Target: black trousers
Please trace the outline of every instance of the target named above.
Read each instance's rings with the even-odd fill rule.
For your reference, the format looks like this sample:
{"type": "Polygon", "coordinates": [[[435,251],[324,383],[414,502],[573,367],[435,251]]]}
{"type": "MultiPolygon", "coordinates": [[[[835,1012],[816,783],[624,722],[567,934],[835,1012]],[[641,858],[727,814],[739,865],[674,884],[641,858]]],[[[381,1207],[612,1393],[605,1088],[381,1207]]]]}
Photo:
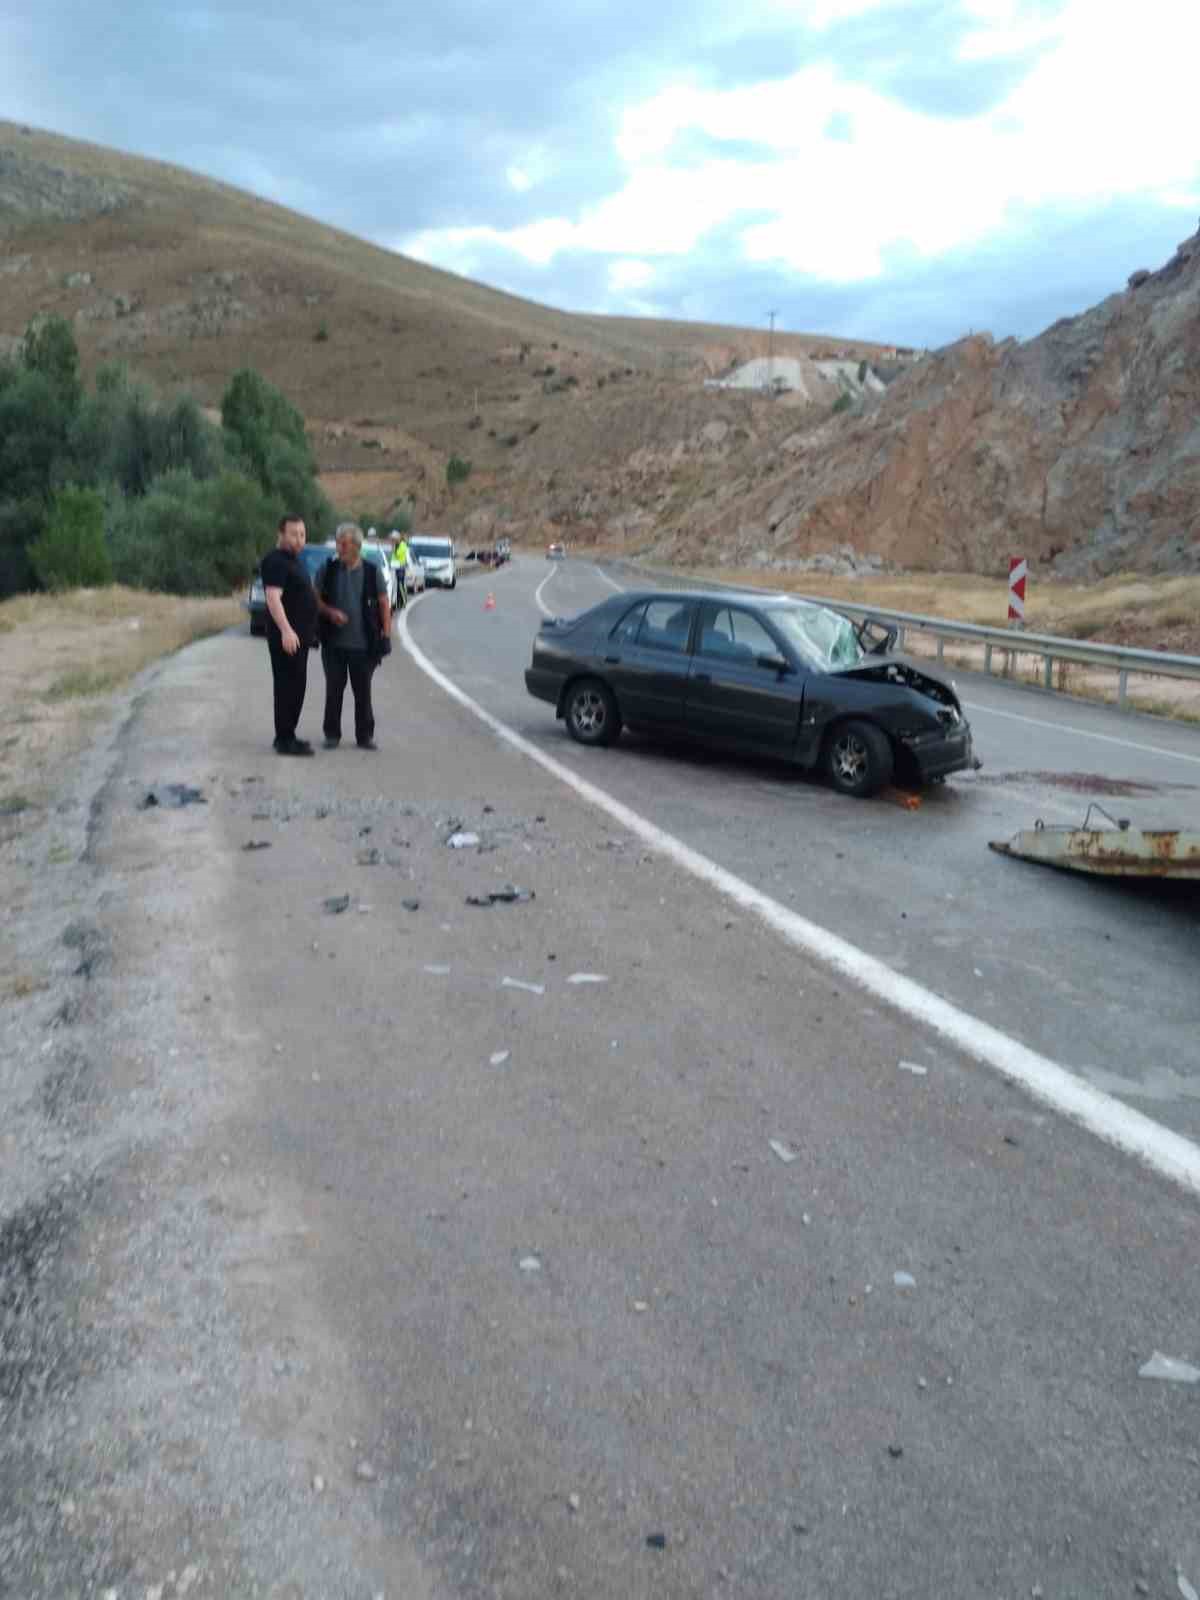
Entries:
{"type": "Polygon", "coordinates": [[[326,644],[321,651],[326,680],[326,694],[323,731],[326,739],[340,739],[344,695],[348,677],[354,698],[355,728],[356,743],[362,744],[374,738],[375,724],[371,694],[371,680],[377,664],[365,650],[347,650],[326,644]]]}
{"type": "Polygon", "coordinates": [[[302,643],[294,655],[285,654],[278,630],[269,625],[267,635],[273,676],[275,736],[277,744],[294,738],[306,694],[308,655],[308,647],[302,643]]]}

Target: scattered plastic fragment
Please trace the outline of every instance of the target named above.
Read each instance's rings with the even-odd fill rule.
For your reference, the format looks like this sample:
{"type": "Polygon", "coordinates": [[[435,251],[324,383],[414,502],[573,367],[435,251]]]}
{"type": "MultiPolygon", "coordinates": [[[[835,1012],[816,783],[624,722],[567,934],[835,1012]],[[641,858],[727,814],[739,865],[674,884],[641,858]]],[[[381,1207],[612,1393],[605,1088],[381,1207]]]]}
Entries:
{"type": "Polygon", "coordinates": [[[473,894],[466,897],[465,903],[470,906],[489,907],[495,904],[528,903],[536,898],[534,890],[522,889],[511,883],[505,883],[500,889],[485,892],[479,895],[473,894]]]}
{"type": "Polygon", "coordinates": [[[568,976],[567,982],[572,985],[581,985],[604,984],[609,981],[608,976],[596,973],[578,972],[568,976]]]}
{"type": "Polygon", "coordinates": [[[336,915],[343,913],[349,908],[351,899],[349,893],[344,895],[326,898],[323,902],[323,907],[326,912],[336,915]]]}
{"type": "Polygon", "coordinates": [[[510,1059],[511,1053],[509,1050],[501,1050],[492,1053],[489,1059],[489,1064],[493,1067],[498,1067],[503,1065],[510,1059]]]}
{"type": "Polygon", "coordinates": [[[646,1543],[649,1548],[660,1551],[666,1549],[667,1543],[667,1538],[665,1534],[661,1532],[655,1532],[646,1536],[646,1543]]]}
{"type": "Polygon", "coordinates": [[[909,1273],[904,1271],[896,1271],[893,1276],[894,1285],[899,1288],[916,1288],[916,1283],[915,1277],[909,1273]]]}
{"type": "Polygon", "coordinates": [[[271,848],[271,842],[264,840],[251,840],[242,846],[243,852],[255,852],[271,848]]]}
{"type": "Polygon", "coordinates": [[[448,965],[434,964],[428,964],[423,967],[423,971],[429,975],[440,976],[446,976],[450,974],[452,968],[448,965]]]}
{"type": "Polygon", "coordinates": [[[478,835],[472,832],[459,830],[451,834],[445,842],[450,849],[462,849],[478,847],[480,841],[478,835]]]}
{"type": "Polygon", "coordinates": [[[382,859],[381,851],[376,847],[369,847],[358,851],[356,857],[357,864],[361,866],[375,866],[380,864],[382,859]]]}
{"type": "Polygon", "coordinates": [[[542,1269],[542,1264],[539,1258],[535,1255],[529,1255],[522,1258],[519,1263],[519,1267],[521,1271],[529,1274],[534,1274],[539,1273],[542,1269]]]}
{"type": "Polygon", "coordinates": [[[892,1444],[888,1446],[888,1453],[894,1459],[898,1459],[903,1456],[903,1447],[898,1444],[892,1444]]]}
{"type": "Polygon", "coordinates": [[[1177,1575],[1177,1585],[1183,1600],[1200,1600],[1200,1596],[1195,1588],[1180,1571],[1177,1575]]]}
{"type": "Polygon", "coordinates": [[[798,1154],[781,1141],[771,1139],[768,1146],[784,1164],[791,1164],[799,1158],[798,1154]]]}
{"type": "Polygon", "coordinates": [[[418,898],[406,898],[401,901],[402,908],[410,912],[414,912],[419,909],[421,903],[418,898]]]}
{"type": "Polygon", "coordinates": [[[200,789],[182,783],[170,783],[148,791],[140,808],[147,809],[162,806],[173,808],[181,808],[191,804],[207,803],[206,797],[200,789]]]}
{"type": "Polygon", "coordinates": [[[546,986],[504,976],[501,986],[505,988],[515,989],[538,995],[544,995],[546,986]]]}
{"type": "Polygon", "coordinates": [[[1151,1357],[1139,1370],[1139,1376],[1144,1378],[1191,1384],[1200,1383],[1200,1370],[1186,1362],[1154,1351],[1151,1357]]]}
{"type": "Polygon", "coordinates": [[[926,1076],[928,1069],[924,1066],[908,1061],[902,1060],[898,1062],[898,1069],[911,1073],[916,1076],[926,1076]]]}

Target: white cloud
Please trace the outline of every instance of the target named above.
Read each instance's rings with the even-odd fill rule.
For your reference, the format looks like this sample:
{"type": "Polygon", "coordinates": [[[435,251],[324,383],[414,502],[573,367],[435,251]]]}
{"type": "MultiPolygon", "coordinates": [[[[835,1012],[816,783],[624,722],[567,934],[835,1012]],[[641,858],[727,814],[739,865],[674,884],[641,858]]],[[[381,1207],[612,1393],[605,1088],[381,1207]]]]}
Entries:
{"type": "Polygon", "coordinates": [[[505,176],[511,188],[518,192],[527,192],[533,185],[533,179],[522,168],[515,166],[509,166],[506,170],[505,176]]]}
{"type": "Polygon", "coordinates": [[[624,258],[611,262],[608,269],[608,287],[615,292],[645,288],[653,282],[655,276],[653,267],[647,262],[636,259],[624,258]]]}
{"type": "MultiPolygon", "coordinates": [[[[1046,206],[1078,212],[1130,197],[1178,205],[1200,187],[1192,92],[1197,25],[1179,0],[1139,0],[1136,28],[1116,0],[1071,0],[1050,14],[1022,0],[962,0],[962,13],[973,25],[961,54],[981,62],[1038,44],[1041,52],[1022,81],[998,106],[971,119],[943,117],[911,108],[851,78],[852,63],[812,65],[785,79],[720,92],[680,83],[624,111],[614,145],[628,172],[623,186],[575,217],[548,218],[510,230],[473,229],[426,235],[401,247],[464,271],[460,253],[470,247],[507,250],[543,267],[568,250],[618,257],[608,282],[616,288],[627,263],[688,255],[709,231],[755,213],[740,234],[746,259],[845,284],[879,276],[891,249],[931,257],[978,243],[1046,206]],[[711,157],[684,165],[672,157],[677,141],[689,137],[750,144],[763,152],[757,160],[711,157]],[[830,137],[837,124],[853,127],[853,139],[830,137]]],[[[872,3],[784,5],[779,8],[815,21],[875,8],[872,3]]]]}

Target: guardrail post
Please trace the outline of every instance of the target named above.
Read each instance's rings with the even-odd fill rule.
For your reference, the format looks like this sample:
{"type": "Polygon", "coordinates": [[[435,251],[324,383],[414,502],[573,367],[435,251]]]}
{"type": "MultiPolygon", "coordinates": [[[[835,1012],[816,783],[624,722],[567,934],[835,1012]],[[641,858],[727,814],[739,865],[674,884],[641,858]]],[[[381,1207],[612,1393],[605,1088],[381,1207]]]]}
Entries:
{"type": "Polygon", "coordinates": [[[1052,690],[1053,684],[1052,674],[1053,670],[1053,658],[1047,654],[1044,659],[1044,673],[1043,675],[1044,687],[1047,691],[1052,690]]]}
{"type": "Polygon", "coordinates": [[[939,635],[936,641],[936,659],[940,662],[944,659],[944,639],[939,635]]]}
{"type": "Polygon", "coordinates": [[[897,633],[896,648],[902,651],[905,646],[905,628],[900,626],[897,633]]]}
{"type": "Polygon", "coordinates": [[[984,660],[984,669],[986,674],[991,675],[992,669],[992,643],[989,641],[985,643],[984,660]]]}
{"type": "Polygon", "coordinates": [[[1123,711],[1129,709],[1127,697],[1127,687],[1128,673],[1127,669],[1120,669],[1118,676],[1118,708],[1123,711]]]}

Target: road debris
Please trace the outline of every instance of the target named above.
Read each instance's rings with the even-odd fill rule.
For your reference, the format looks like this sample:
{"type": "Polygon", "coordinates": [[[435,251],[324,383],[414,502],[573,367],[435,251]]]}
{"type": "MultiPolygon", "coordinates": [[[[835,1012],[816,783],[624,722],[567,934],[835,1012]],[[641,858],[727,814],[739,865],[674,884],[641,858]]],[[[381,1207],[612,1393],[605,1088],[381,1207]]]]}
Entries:
{"type": "Polygon", "coordinates": [[[207,804],[207,799],[200,789],[181,783],[169,783],[148,791],[141,804],[141,809],[149,809],[160,806],[177,809],[193,804],[207,804]]]}
{"type": "Polygon", "coordinates": [[[646,1544],[649,1548],[661,1551],[666,1549],[667,1545],[667,1536],[662,1532],[655,1532],[646,1536],[646,1544]]]}
{"type": "Polygon", "coordinates": [[[355,1476],[359,1481],[372,1482],[376,1480],[378,1475],[372,1463],[364,1458],[355,1466],[355,1476]]]}
{"type": "Polygon", "coordinates": [[[535,1255],[527,1255],[519,1260],[519,1269],[523,1272],[529,1274],[535,1274],[541,1272],[542,1268],[542,1264],[539,1258],[535,1255]]]}
{"type": "Polygon", "coordinates": [[[479,847],[480,841],[479,835],[473,832],[460,830],[451,834],[445,841],[448,847],[455,850],[479,847]]]}
{"type": "Polygon", "coordinates": [[[340,896],[328,897],[323,902],[323,909],[328,913],[334,915],[342,914],[350,908],[351,897],[348,893],[340,896]]]}
{"type": "Polygon", "coordinates": [[[489,1058],[489,1064],[493,1067],[498,1067],[503,1065],[510,1059],[511,1053],[509,1050],[499,1050],[491,1054],[489,1058]]]}
{"type": "Polygon", "coordinates": [[[1155,1350],[1151,1357],[1139,1370],[1138,1375],[1143,1378],[1188,1384],[1200,1383],[1200,1370],[1185,1361],[1164,1355],[1155,1350]]]}
{"type": "Polygon", "coordinates": [[[423,971],[427,974],[435,976],[448,976],[451,971],[450,965],[436,964],[427,964],[423,967],[423,971]]]}
{"type": "Polygon", "coordinates": [[[928,1070],[925,1066],[901,1059],[898,1063],[898,1069],[907,1072],[916,1076],[926,1076],[928,1070]]]}
{"type": "Polygon", "coordinates": [[[773,1152],[785,1165],[789,1165],[799,1159],[798,1153],[781,1141],[773,1139],[769,1141],[769,1147],[773,1152]]]}
{"type": "Polygon", "coordinates": [[[511,883],[506,883],[499,889],[466,896],[465,902],[468,906],[487,907],[497,904],[529,903],[537,897],[532,889],[523,889],[511,883]]]}
{"type": "Polygon", "coordinates": [[[893,1276],[893,1283],[898,1288],[916,1288],[916,1283],[915,1277],[906,1271],[896,1271],[893,1276]]]}
{"type": "Polygon", "coordinates": [[[401,904],[403,909],[410,912],[414,912],[420,909],[421,901],[417,898],[414,897],[402,899],[401,904]]]}
{"type": "Polygon", "coordinates": [[[1095,802],[1088,807],[1082,826],[1046,824],[1039,818],[1032,829],[1021,830],[1008,841],[989,840],[989,848],[1004,856],[1094,876],[1183,880],[1200,880],[1200,830],[1144,829],[1132,826],[1128,818],[1114,818],[1095,802]],[[1112,827],[1089,827],[1092,811],[1097,811],[1112,827]]]}
{"type": "Polygon", "coordinates": [[[500,987],[524,991],[537,995],[544,995],[546,986],[539,984],[504,976],[500,987]]]}
{"type": "Polygon", "coordinates": [[[1185,1576],[1182,1572],[1177,1572],[1177,1587],[1184,1600],[1200,1600],[1196,1589],[1185,1576]]]}
{"type": "Polygon", "coordinates": [[[368,867],[380,865],[382,860],[381,851],[376,847],[370,847],[358,851],[356,855],[356,863],[360,866],[368,867]]]}
{"type": "Polygon", "coordinates": [[[606,975],[584,972],[578,972],[570,975],[566,981],[571,985],[597,985],[609,983],[609,979],[606,975]]]}

